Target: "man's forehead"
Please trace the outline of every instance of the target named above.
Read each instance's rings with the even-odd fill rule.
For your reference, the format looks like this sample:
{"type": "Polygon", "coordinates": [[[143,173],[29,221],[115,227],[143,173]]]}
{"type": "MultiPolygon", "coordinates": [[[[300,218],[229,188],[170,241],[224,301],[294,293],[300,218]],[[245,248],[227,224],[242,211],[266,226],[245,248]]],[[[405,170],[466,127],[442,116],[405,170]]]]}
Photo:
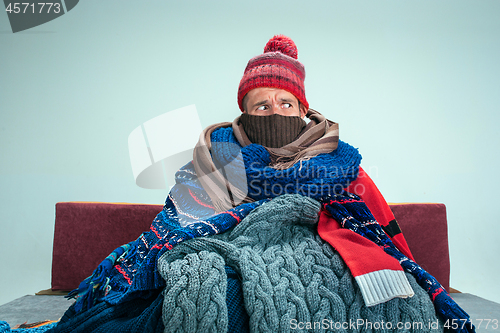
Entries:
{"type": "Polygon", "coordinates": [[[248,93],[245,97],[246,98],[266,98],[269,96],[278,96],[280,100],[281,99],[287,99],[294,100],[298,101],[296,97],[291,93],[283,89],[267,87],[260,87],[250,90],[248,93]]]}

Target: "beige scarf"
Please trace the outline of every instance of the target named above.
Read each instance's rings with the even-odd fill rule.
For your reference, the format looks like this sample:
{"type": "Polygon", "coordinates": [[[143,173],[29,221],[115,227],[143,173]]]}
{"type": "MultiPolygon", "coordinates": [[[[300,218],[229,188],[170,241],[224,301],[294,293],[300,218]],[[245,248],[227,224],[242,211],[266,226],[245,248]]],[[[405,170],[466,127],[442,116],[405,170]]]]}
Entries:
{"type": "MultiPolygon", "coordinates": [[[[193,154],[193,163],[199,180],[209,196],[217,212],[223,212],[240,204],[255,201],[247,196],[246,184],[241,184],[241,178],[246,183],[245,170],[239,170],[244,174],[227,174],[222,170],[217,168],[212,160],[210,152],[212,147],[211,135],[216,129],[232,126],[234,135],[241,146],[245,147],[251,143],[237,117],[232,123],[228,122],[215,124],[208,127],[202,132],[193,154]]],[[[339,137],[339,125],[327,119],[317,111],[309,109],[306,115],[310,121],[294,141],[281,148],[266,148],[270,154],[273,163],[271,167],[282,170],[290,167],[300,161],[307,160],[322,153],[329,153],[337,149],[339,137]]],[[[235,165],[242,165],[243,159],[241,151],[234,161],[235,165]]]]}

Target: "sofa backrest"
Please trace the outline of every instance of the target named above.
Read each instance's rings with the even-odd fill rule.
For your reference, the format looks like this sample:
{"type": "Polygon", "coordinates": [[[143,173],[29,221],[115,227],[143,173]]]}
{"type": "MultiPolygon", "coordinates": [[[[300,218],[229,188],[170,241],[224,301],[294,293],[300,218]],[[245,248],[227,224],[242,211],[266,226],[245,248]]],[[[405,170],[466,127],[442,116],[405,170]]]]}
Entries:
{"type": "Polygon", "coordinates": [[[434,203],[408,203],[404,204],[389,204],[407,242],[416,262],[424,269],[432,275],[449,291],[450,266],[447,224],[446,208],[444,204],[434,203]]]}
{"type": "Polygon", "coordinates": [[[162,209],[162,205],[130,204],[86,202],[61,202],[56,204],[56,213],[53,249],[52,272],[52,290],[72,290],[77,288],[81,281],[90,276],[96,267],[115,249],[120,246],[136,239],[143,232],[149,230],[152,221],[162,209]]]}
{"type": "MultiPolygon", "coordinates": [[[[74,290],[86,277],[90,276],[99,263],[118,247],[136,239],[143,232],[148,230],[154,217],[161,211],[162,205],[131,204],[123,203],[73,202],[62,202],[56,204],[56,216],[53,249],[52,274],[52,290],[74,290]]],[[[446,210],[444,204],[389,204],[406,239],[416,261],[433,276],[448,290],[450,265],[449,260],[447,231],[446,210]]]]}

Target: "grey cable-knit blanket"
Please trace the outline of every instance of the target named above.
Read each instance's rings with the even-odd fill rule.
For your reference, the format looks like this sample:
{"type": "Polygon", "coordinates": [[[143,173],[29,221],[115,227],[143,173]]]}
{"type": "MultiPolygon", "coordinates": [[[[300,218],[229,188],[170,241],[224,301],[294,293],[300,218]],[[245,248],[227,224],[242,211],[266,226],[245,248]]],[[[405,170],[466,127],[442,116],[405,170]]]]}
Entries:
{"type": "Polygon", "coordinates": [[[226,332],[228,327],[225,265],[232,266],[241,276],[246,310],[250,318],[250,332],[443,332],[442,323],[438,321],[433,305],[427,293],[419,286],[411,274],[406,274],[415,293],[413,297],[405,299],[397,298],[376,306],[366,307],[358,287],[339,254],[316,234],[316,224],[320,205],[317,201],[300,195],[283,195],[257,208],[232,230],[219,235],[185,241],[164,254],[158,261],[159,270],[166,283],[162,316],[166,332],[226,332]]]}

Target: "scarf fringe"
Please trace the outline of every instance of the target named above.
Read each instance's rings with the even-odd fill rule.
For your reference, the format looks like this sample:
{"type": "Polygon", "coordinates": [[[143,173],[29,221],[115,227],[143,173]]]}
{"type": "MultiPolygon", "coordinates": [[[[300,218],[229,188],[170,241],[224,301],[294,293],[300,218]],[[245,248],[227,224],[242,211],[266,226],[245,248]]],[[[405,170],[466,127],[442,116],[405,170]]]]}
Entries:
{"type": "Polygon", "coordinates": [[[411,297],[415,294],[403,270],[397,271],[385,269],[371,272],[354,277],[359,286],[365,303],[368,307],[383,303],[397,297],[404,298],[411,297]]]}
{"type": "Polygon", "coordinates": [[[84,309],[90,309],[101,298],[107,295],[107,294],[111,289],[109,285],[110,280],[109,276],[111,271],[115,265],[129,259],[136,254],[136,249],[130,242],[117,248],[107,257],[102,261],[94,271],[93,274],[80,283],[79,287],[71,292],[65,297],[69,299],[76,299],[75,306],[75,310],[78,312],[84,309]]]}

